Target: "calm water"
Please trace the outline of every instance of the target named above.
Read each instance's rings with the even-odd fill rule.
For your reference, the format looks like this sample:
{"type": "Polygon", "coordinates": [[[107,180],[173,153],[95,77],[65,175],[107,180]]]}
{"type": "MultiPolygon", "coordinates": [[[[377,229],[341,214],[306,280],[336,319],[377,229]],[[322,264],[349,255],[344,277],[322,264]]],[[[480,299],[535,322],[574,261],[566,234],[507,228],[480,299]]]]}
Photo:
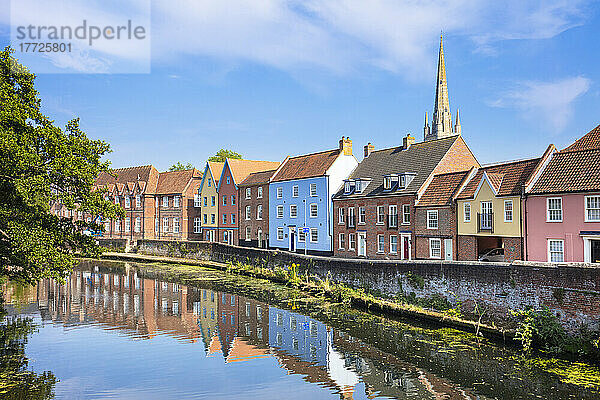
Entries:
{"type": "Polygon", "coordinates": [[[47,370],[58,382],[46,384],[59,399],[189,399],[193,398],[262,399],[378,399],[599,398],[598,386],[589,383],[600,375],[595,367],[552,360],[523,360],[516,350],[475,340],[471,335],[451,330],[411,325],[299,297],[293,290],[275,289],[268,283],[206,271],[193,284],[187,279],[121,263],[83,262],[63,285],[48,279],[34,287],[4,286],[7,314],[5,327],[20,321],[30,322],[38,328],[20,340],[27,364],[24,368],[38,376],[47,370]],[[584,370],[587,388],[570,382],[580,379],[584,370]]]}

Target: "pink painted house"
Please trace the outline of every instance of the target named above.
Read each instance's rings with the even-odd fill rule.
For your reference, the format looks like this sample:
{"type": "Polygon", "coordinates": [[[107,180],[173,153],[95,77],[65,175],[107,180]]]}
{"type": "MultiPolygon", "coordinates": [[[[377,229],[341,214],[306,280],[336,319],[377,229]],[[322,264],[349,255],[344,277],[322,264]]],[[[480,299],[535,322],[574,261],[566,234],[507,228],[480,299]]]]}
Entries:
{"type": "Polygon", "coordinates": [[[526,212],[526,259],[534,261],[563,262],[585,262],[600,263],[600,125],[565,149],[552,154],[547,163],[538,173],[526,188],[525,208],[526,212]]]}

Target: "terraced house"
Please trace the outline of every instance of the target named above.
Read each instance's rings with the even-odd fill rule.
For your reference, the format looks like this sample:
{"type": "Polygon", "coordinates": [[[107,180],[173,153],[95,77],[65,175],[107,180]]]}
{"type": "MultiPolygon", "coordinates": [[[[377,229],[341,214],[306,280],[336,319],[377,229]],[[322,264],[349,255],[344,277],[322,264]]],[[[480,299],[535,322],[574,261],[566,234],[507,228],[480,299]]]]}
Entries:
{"type": "Polygon", "coordinates": [[[247,178],[250,173],[273,170],[280,166],[278,162],[232,159],[228,158],[223,167],[216,191],[218,196],[218,211],[219,215],[218,222],[218,240],[230,244],[235,245],[239,245],[239,189],[238,184],[247,178]]]}
{"type": "Polygon", "coordinates": [[[224,162],[214,162],[208,161],[204,170],[201,183],[197,193],[201,204],[201,226],[202,236],[204,240],[213,242],[218,240],[218,203],[217,194],[218,181],[221,175],[224,166],[224,162]]]}
{"type": "Polygon", "coordinates": [[[274,174],[269,185],[269,247],[309,253],[332,253],[332,229],[331,198],[358,163],[352,152],[352,141],[342,136],[337,149],[286,158],[274,174]]]}
{"type": "Polygon", "coordinates": [[[266,248],[269,244],[269,182],[276,170],[251,173],[239,186],[239,213],[240,219],[239,244],[243,246],[266,248]]]}

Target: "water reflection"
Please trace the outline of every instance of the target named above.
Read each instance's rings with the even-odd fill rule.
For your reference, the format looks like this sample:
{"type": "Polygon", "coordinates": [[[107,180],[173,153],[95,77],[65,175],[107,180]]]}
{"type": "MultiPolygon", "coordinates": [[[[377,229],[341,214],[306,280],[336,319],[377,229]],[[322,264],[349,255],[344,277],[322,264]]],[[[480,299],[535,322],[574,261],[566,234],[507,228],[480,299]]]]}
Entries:
{"type": "MultiPolygon", "coordinates": [[[[63,283],[48,279],[40,282],[37,287],[16,292],[10,285],[3,291],[10,315],[39,314],[42,324],[63,327],[65,337],[78,328],[97,327],[117,333],[126,341],[143,340],[151,344],[159,338],[175,338],[180,342],[203,347],[204,359],[193,358],[194,368],[207,368],[214,372],[213,364],[199,365],[220,360],[226,366],[222,373],[226,376],[237,365],[245,365],[242,374],[248,374],[243,384],[256,390],[273,383],[273,389],[266,397],[280,397],[275,382],[283,376],[290,375],[301,377],[303,382],[288,383],[290,393],[300,392],[307,383],[319,390],[317,397],[355,398],[486,399],[472,388],[464,387],[363,342],[346,331],[334,328],[306,315],[277,307],[239,294],[218,291],[211,287],[186,286],[144,273],[126,264],[96,264],[80,267],[63,283]],[[273,370],[253,369],[255,365],[265,369],[272,364],[273,370]]],[[[207,382],[204,386],[195,386],[179,393],[165,392],[160,397],[237,397],[232,388],[207,382]]],[[[424,341],[422,350],[416,348],[410,357],[427,357],[427,350],[432,358],[443,359],[443,355],[428,349],[424,341]]],[[[169,364],[160,359],[163,352],[157,350],[141,358],[148,363],[169,364]]],[[[171,340],[172,345],[161,341],[149,350],[166,347],[166,353],[176,353],[177,342],[171,340]]],[[[403,339],[393,339],[396,346],[403,346],[403,340],[414,346],[415,340],[406,333],[403,339]]],[[[127,371],[133,379],[144,377],[143,368],[127,371]]],[[[99,387],[87,393],[91,398],[101,392],[105,388],[99,387]]],[[[62,388],[60,394],[66,398],[73,397],[68,388],[62,388]]],[[[113,390],[113,397],[120,397],[125,393],[122,388],[113,390]]],[[[452,370],[449,356],[448,364],[439,368],[452,370]]],[[[397,337],[398,331],[391,335],[384,334],[380,337],[397,337]]],[[[155,383],[156,379],[149,374],[146,379],[155,383]]],[[[90,360],[89,369],[96,368],[90,360]]],[[[70,377],[57,375],[60,380],[70,377]]]]}

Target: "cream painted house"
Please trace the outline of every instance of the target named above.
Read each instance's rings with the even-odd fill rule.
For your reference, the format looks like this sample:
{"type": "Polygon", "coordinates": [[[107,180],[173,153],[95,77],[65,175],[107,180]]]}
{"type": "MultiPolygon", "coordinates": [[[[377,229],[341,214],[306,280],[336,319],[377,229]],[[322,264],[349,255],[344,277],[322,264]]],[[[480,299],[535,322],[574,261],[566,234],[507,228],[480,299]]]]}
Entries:
{"type": "Polygon", "coordinates": [[[221,162],[212,162],[208,161],[206,165],[203,176],[202,182],[198,191],[201,203],[201,223],[203,239],[207,241],[218,241],[218,218],[219,214],[218,187],[218,182],[225,164],[221,162]]]}

